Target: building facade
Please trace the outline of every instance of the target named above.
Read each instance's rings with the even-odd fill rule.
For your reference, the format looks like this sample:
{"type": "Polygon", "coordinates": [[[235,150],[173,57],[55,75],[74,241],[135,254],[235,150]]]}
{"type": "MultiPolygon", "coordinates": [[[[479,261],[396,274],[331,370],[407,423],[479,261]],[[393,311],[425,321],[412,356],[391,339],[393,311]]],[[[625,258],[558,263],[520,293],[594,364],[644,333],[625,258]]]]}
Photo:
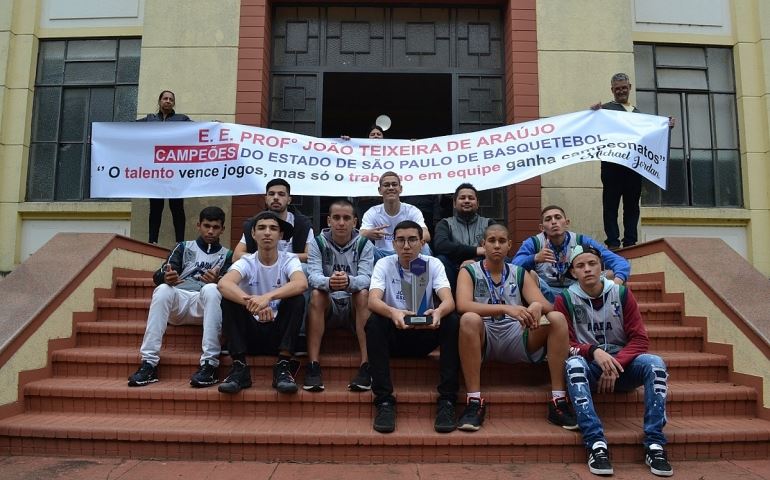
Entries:
{"type": "MultiPolygon", "coordinates": [[[[299,2],[256,0],[9,0],[0,4],[0,214],[7,228],[0,230],[0,271],[10,271],[57,232],[116,232],[146,241],[148,201],[106,201],[89,198],[90,123],[96,121],[129,121],[157,110],[157,95],[166,88],[177,93],[177,110],[197,120],[218,120],[285,130],[322,137],[361,136],[379,113],[389,114],[395,122],[389,134],[396,138],[419,138],[465,132],[571,112],[611,99],[610,78],[616,71],[629,73],[635,92],[632,98],[642,111],[677,118],[672,134],[668,190],[645,186],[640,231],[642,241],[667,236],[705,236],[722,238],[766,275],[770,275],[770,251],[764,244],[770,233],[770,6],[762,0],[591,0],[584,2],[512,0],[469,2],[299,2]]],[[[537,231],[540,207],[553,203],[565,206],[575,228],[602,240],[600,165],[592,162],[555,171],[531,181],[482,193],[482,212],[508,222],[518,242],[537,231]]],[[[189,235],[201,206],[216,204],[226,209],[232,243],[240,234],[240,222],[260,207],[257,196],[186,199],[189,235]]],[[[301,209],[320,223],[325,207],[324,199],[296,196],[301,209]]],[[[172,243],[171,218],[166,208],[160,244],[172,243]]]]}

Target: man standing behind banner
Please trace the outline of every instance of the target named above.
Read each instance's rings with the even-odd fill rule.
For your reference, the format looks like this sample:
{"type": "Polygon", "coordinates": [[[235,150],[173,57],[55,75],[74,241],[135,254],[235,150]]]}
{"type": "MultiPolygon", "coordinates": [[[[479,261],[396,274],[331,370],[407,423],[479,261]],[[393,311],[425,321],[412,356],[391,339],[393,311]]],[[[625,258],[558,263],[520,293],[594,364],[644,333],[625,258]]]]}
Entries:
{"type": "MultiPolygon", "coordinates": [[[[642,183],[642,177],[628,167],[618,164],[601,161],[601,179],[603,186],[603,220],[607,247],[614,250],[621,247],[619,227],[617,222],[618,210],[621,198],[623,199],[623,225],[624,229],[622,243],[623,247],[635,245],[638,239],[637,230],[640,214],[639,204],[641,195],[642,183]]],[[[614,97],[613,101],[602,104],[598,103],[591,106],[592,110],[604,109],[637,113],[641,113],[629,100],[630,91],[632,86],[628,76],[624,73],[616,73],[611,80],[611,90],[614,97]]],[[[673,128],[675,123],[673,118],[669,116],[669,128],[673,128]]]]}
{"type": "MultiPolygon", "coordinates": [[[[273,212],[282,220],[293,226],[293,236],[287,240],[281,239],[277,250],[295,253],[301,262],[306,262],[308,255],[308,244],[312,242],[314,237],[311,221],[291,205],[291,187],[287,181],[276,177],[267,183],[265,197],[266,210],[273,212]]],[[[251,236],[251,232],[255,224],[255,216],[244,222],[243,227],[244,233],[239,243],[234,250],[233,261],[240,259],[244,254],[257,252],[257,244],[251,236]]]]}
{"type": "Polygon", "coordinates": [[[435,256],[441,261],[445,268],[452,290],[455,291],[459,269],[464,262],[479,259],[484,256],[485,251],[481,244],[486,227],[496,222],[492,219],[479,216],[478,192],[471,183],[463,183],[457,187],[453,196],[454,210],[454,216],[441,220],[436,227],[433,248],[435,256]]]}
{"type": "Polygon", "coordinates": [[[375,263],[381,258],[394,254],[393,238],[395,226],[402,221],[410,220],[420,225],[422,232],[421,236],[423,248],[422,254],[431,254],[427,244],[431,239],[421,211],[412,205],[400,201],[400,196],[403,191],[400,178],[397,173],[388,170],[380,177],[378,191],[383,199],[383,203],[372,207],[366,211],[363,216],[360,234],[372,240],[375,245],[375,263]]]}

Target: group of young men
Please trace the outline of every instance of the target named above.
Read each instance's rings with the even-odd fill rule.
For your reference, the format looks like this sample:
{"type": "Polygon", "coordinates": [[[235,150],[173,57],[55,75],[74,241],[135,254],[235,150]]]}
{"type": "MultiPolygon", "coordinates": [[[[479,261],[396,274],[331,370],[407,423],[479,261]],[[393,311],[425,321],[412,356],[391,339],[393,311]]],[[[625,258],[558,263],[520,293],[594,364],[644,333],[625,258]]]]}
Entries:
{"type": "Polygon", "coordinates": [[[344,198],[329,205],[328,226],[315,236],[309,220],[291,207],[290,185],[282,178],[267,183],[266,210],[245,222],[243,237],[233,253],[220,245],[219,238],[225,229],[224,211],[212,206],[200,212],[197,240],[179,243],[153,277],[156,284],[141,351],[142,365],[128,380],[131,387],[158,382],[159,351],[167,324],[203,324],[201,365],[189,381],[194,388],[217,384],[222,335],[232,360],[229,375],[217,386],[221,393],[234,394],[253,385],[246,355],[277,355],[271,386],[281,393],[296,393],[299,362],[293,357],[306,309],[307,361],[302,388],[313,393],[325,390],[319,356],[325,328],[343,327],[355,332],[360,352],[360,367],[347,386],[354,391],[373,391],[375,410],[374,430],[384,433],[395,431],[397,411],[389,359],[393,357],[423,357],[440,347],[438,398],[434,427],[437,432],[477,431],[485,420],[487,405],[481,393],[482,362],[531,363],[547,362],[552,389],[547,420],[566,429],[581,429],[589,455],[589,469],[596,474],[612,474],[607,442],[593,406],[591,391],[608,392],[645,386],[645,458],[654,474],[668,476],[674,472],[666,459],[662,429],[665,424],[666,369],[660,357],[647,354],[648,340],[634,296],[624,285],[631,271],[627,261],[585,235],[569,231],[569,221],[563,209],[552,205],[542,210],[541,233],[525,240],[512,261],[506,256],[514,243],[506,227],[480,215],[476,188],[462,183],[454,193],[455,215],[438,223],[433,245],[436,256],[427,255],[428,229],[419,210],[400,201],[402,185],[396,172],[382,174],[379,189],[384,203],[365,213],[360,232],[354,204],[344,198]],[[455,410],[461,369],[467,390],[464,410],[458,419],[455,410]]]}

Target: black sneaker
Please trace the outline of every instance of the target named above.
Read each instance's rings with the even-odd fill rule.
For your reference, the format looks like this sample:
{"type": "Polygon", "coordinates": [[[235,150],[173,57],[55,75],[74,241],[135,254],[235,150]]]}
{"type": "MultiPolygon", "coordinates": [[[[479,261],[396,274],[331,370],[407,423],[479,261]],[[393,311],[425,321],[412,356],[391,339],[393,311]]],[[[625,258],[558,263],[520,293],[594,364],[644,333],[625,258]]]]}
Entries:
{"type": "Polygon", "coordinates": [[[190,380],[190,385],[197,388],[212,386],[218,382],[217,367],[213,366],[209,361],[206,361],[199,367],[198,371],[193,374],[190,380]]]}
{"type": "Polygon", "coordinates": [[[371,390],[371,377],[369,373],[369,363],[365,361],[359,368],[358,372],[350,382],[348,388],[352,391],[358,392],[371,390]]]}
{"type": "Polygon", "coordinates": [[[485,420],[486,407],[484,399],[480,398],[469,398],[467,404],[459,421],[457,428],[464,431],[478,431],[485,420]]]}
{"type": "Polygon", "coordinates": [[[668,477],[673,475],[673,469],[667,459],[665,451],[661,445],[653,444],[645,449],[645,463],[650,467],[650,471],[655,475],[668,477]]]}
{"type": "Polygon", "coordinates": [[[612,475],[614,471],[609,459],[609,452],[606,443],[599,441],[593,444],[593,446],[588,455],[588,466],[591,473],[598,475],[612,475]]]}
{"type": "Polygon", "coordinates": [[[439,433],[448,433],[455,430],[457,426],[455,418],[455,408],[453,403],[447,400],[439,400],[437,406],[437,413],[434,425],[434,430],[439,433]]]}
{"type": "Polygon", "coordinates": [[[273,366],[273,378],[272,387],[281,393],[297,393],[298,387],[291,372],[292,366],[289,360],[280,360],[273,366]]]}
{"type": "Polygon", "coordinates": [[[144,386],[153,383],[158,382],[157,370],[157,366],[154,366],[147,361],[143,361],[139,369],[132,375],[128,377],[128,386],[144,386]]]}
{"type": "Polygon", "coordinates": [[[223,382],[218,386],[218,391],[222,393],[235,394],[239,392],[243,389],[251,387],[252,384],[249,367],[243,362],[238,360],[234,360],[230,372],[223,382]]]}
{"type": "Polygon", "coordinates": [[[373,425],[374,430],[380,433],[390,433],[394,431],[396,426],[396,412],[395,405],[385,402],[376,406],[377,412],[373,425]]]}
{"type": "Polygon", "coordinates": [[[321,368],[319,362],[310,362],[306,369],[305,378],[303,388],[305,391],[318,392],[323,391],[325,387],[322,380],[321,368]]]}
{"type": "Polygon", "coordinates": [[[553,424],[568,430],[574,430],[578,429],[577,419],[572,405],[566,397],[561,397],[550,401],[548,408],[548,421],[553,424]]]}

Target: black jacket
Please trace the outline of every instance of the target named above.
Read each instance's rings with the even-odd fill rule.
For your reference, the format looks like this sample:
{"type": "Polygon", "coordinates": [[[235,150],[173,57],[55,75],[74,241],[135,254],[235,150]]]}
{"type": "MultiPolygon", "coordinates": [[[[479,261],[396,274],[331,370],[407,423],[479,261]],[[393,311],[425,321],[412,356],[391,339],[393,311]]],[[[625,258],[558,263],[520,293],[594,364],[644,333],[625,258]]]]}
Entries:
{"type": "MultiPolygon", "coordinates": [[[[311,220],[289,204],[288,209],[294,216],[294,230],[292,240],[292,252],[296,254],[304,253],[306,246],[309,232],[312,227],[311,220]]],[[[251,217],[243,222],[243,232],[248,253],[253,253],[257,251],[257,246],[251,234],[254,224],[255,218],[251,217]]]]}

